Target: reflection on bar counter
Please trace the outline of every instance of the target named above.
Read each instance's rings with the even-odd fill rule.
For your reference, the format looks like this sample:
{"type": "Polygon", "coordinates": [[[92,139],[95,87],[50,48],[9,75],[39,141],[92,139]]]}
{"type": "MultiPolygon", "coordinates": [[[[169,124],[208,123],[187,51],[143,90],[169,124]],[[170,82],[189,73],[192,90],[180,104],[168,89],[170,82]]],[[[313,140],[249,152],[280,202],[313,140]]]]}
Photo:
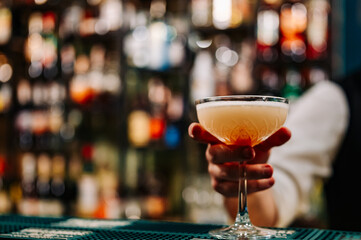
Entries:
{"type": "Polygon", "coordinates": [[[329,20],[332,8],[328,0],[291,1],[269,0],[166,0],[84,0],[70,1],[48,0],[5,0],[0,3],[0,213],[15,213],[40,216],[76,216],[94,218],[164,219],[200,222],[227,223],[230,219],[223,208],[222,197],[212,190],[203,153],[205,146],[197,144],[188,137],[187,129],[190,122],[196,121],[194,100],[211,95],[244,94],[263,94],[283,96],[295,101],[310,85],[329,78],[331,74],[329,20]]]}

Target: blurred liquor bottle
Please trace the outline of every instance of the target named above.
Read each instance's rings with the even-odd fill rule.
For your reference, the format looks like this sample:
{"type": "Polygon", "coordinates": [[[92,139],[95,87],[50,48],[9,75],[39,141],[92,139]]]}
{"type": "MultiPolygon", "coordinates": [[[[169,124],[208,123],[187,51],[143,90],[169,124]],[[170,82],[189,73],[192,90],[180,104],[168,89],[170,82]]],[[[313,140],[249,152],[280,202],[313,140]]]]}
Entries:
{"type": "MultiPolygon", "coordinates": [[[[81,153],[77,153],[75,152],[71,159],[71,166],[77,168],[76,172],[71,172],[71,180],[74,184],[76,180],[77,185],[70,188],[73,194],[68,196],[73,197],[75,196],[75,212],[76,216],[113,219],[122,217],[123,210],[119,195],[120,183],[119,174],[120,176],[120,170],[118,166],[119,154],[115,148],[115,147],[105,142],[98,142],[96,143],[86,143],[82,144],[81,153]]],[[[74,199],[68,199],[68,201],[74,200],[74,199]]]]}
{"type": "Polygon", "coordinates": [[[331,55],[329,50],[330,48],[330,18],[331,8],[329,0],[309,0],[306,5],[308,10],[308,24],[306,32],[307,38],[307,59],[314,61],[320,60],[322,61],[326,61],[325,59],[331,55]]]}
{"type": "Polygon", "coordinates": [[[13,76],[13,66],[10,59],[9,58],[9,54],[11,53],[5,53],[1,51],[1,43],[0,46],[0,114],[5,113],[9,113],[10,110],[13,105],[13,80],[12,82],[13,76]]]}
{"type": "Polygon", "coordinates": [[[38,198],[36,190],[36,157],[33,153],[25,152],[20,156],[21,180],[21,188],[22,196],[17,207],[19,213],[26,215],[38,215],[39,213],[38,202],[38,198]]]}
{"type": "Polygon", "coordinates": [[[290,61],[298,63],[306,60],[306,35],[305,35],[308,24],[308,20],[307,9],[305,5],[302,1],[286,1],[281,5],[280,14],[280,45],[282,57],[283,61],[288,62],[290,61]]]}
{"type": "Polygon", "coordinates": [[[51,193],[50,183],[51,177],[51,168],[52,168],[50,156],[46,153],[42,153],[37,156],[37,164],[36,162],[37,168],[36,191],[39,199],[40,200],[46,200],[50,199],[51,193]]]}
{"type": "Polygon", "coordinates": [[[193,0],[190,5],[192,18],[191,19],[193,25],[197,28],[208,28],[212,27],[218,29],[222,29],[237,28],[242,25],[249,24],[253,21],[254,17],[254,13],[255,1],[245,0],[193,0]]]}
{"type": "Polygon", "coordinates": [[[123,216],[123,206],[121,196],[121,183],[123,179],[122,177],[120,163],[120,152],[123,152],[119,149],[119,145],[114,143],[109,140],[97,140],[94,144],[94,148],[93,161],[95,166],[96,172],[95,172],[98,183],[99,188],[98,195],[99,200],[95,216],[97,218],[117,219],[123,216]]]}
{"type": "Polygon", "coordinates": [[[213,58],[210,51],[200,49],[197,53],[195,59],[191,74],[191,98],[192,104],[196,100],[204,97],[213,96],[216,90],[215,87],[216,87],[215,80],[213,72],[213,58]]]}
{"type": "Polygon", "coordinates": [[[124,217],[134,219],[144,218],[147,219],[178,219],[183,213],[183,206],[181,196],[181,192],[184,185],[184,169],[182,161],[183,159],[179,151],[175,150],[156,149],[147,147],[142,149],[136,148],[128,148],[124,165],[122,195],[124,198],[124,217]]]}
{"type": "Polygon", "coordinates": [[[197,27],[208,27],[212,25],[212,5],[211,0],[193,0],[191,3],[191,20],[193,25],[197,27]]]}
{"type": "Polygon", "coordinates": [[[12,15],[10,7],[10,2],[8,1],[2,1],[0,4],[0,27],[2,30],[0,34],[0,46],[7,44],[11,38],[12,34],[12,15]]]}
{"type": "Polygon", "coordinates": [[[39,215],[44,216],[62,216],[64,213],[64,208],[62,200],[62,196],[65,192],[65,187],[61,181],[60,178],[63,166],[61,166],[63,161],[60,156],[56,156],[52,157],[46,153],[40,153],[37,157],[37,175],[36,188],[38,200],[39,215]]]}
{"type": "Polygon", "coordinates": [[[60,215],[61,215],[65,214],[66,208],[66,197],[68,189],[67,190],[66,179],[66,160],[63,154],[64,153],[57,153],[52,156],[52,164],[51,175],[52,177],[50,181],[50,188],[51,196],[52,200],[56,202],[55,204],[62,205],[61,207],[61,211],[60,215]]]}
{"type": "Polygon", "coordinates": [[[65,183],[64,205],[65,211],[64,209],[64,214],[69,216],[78,214],[77,213],[77,201],[79,193],[78,188],[79,188],[78,183],[78,182],[82,175],[83,169],[83,163],[80,155],[71,150],[70,150],[69,154],[69,158],[67,162],[67,167],[65,183]]]}
{"type": "Polygon", "coordinates": [[[276,0],[262,0],[257,11],[256,31],[257,53],[257,60],[261,62],[269,63],[269,64],[278,62],[279,56],[280,26],[280,18],[279,14],[282,1],[276,0]]]}
{"type": "Polygon", "coordinates": [[[123,198],[124,204],[123,202],[124,208],[124,217],[130,219],[139,219],[144,216],[144,211],[142,205],[141,193],[139,188],[140,182],[142,178],[141,173],[143,155],[142,157],[142,151],[138,149],[129,147],[125,153],[125,157],[122,168],[123,170],[122,172],[123,180],[121,188],[121,193],[123,198]]]}
{"type": "MultiPolygon", "coordinates": [[[[182,64],[184,64],[186,40],[185,37],[188,28],[186,20],[183,15],[177,14],[171,15],[166,12],[168,1],[160,0],[154,0],[147,2],[151,4],[142,3],[145,5],[138,6],[138,11],[134,13],[137,16],[136,21],[129,26],[129,30],[124,39],[123,51],[127,59],[126,63],[127,67],[133,67],[146,70],[146,69],[164,72],[171,71],[175,68],[182,68],[182,64]]],[[[132,0],[128,3],[131,7],[132,0]]]]}
{"type": "Polygon", "coordinates": [[[98,194],[99,185],[95,173],[96,170],[93,161],[93,151],[94,149],[92,144],[84,144],[81,148],[81,156],[83,168],[81,175],[78,179],[77,185],[78,193],[76,203],[76,215],[83,217],[94,217],[97,209],[99,199],[98,194]]]}
{"type": "Polygon", "coordinates": [[[10,197],[7,178],[5,178],[6,164],[6,160],[5,156],[1,153],[0,154],[0,203],[1,201],[0,208],[0,214],[7,213],[8,213],[11,211],[12,207],[12,203],[10,197]]]}
{"type": "Polygon", "coordinates": [[[286,68],[288,69],[284,69],[284,73],[283,78],[284,76],[285,82],[282,91],[282,95],[292,101],[298,98],[303,92],[306,88],[306,80],[304,76],[300,71],[299,69],[293,68],[286,68]]]}
{"type": "Polygon", "coordinates": [[[260,94],[277,96],[281,96],[282,94],[282,90],[284,86],[284,82],[282,81],[282,77],[279,72],[280,72],[279,67],[266,64],[258,64],[255,68],[255,79],[256,79],[260,82],[258,91],[260,94]]]}
{"type": "MultiPolygon", "coordinates": [[[[161,156],[163,152],[158,152],[158,155],[156,150],[149,149],[144,152],[142,164],[140,167],[138,187],[141,199],[143,214],[142,212],[143,217],[151,219],[161,219],[165,217],[169,206],[169,199],[167,195],[166,189],[172,185],[166,183],[171,179],[164,171],[167,166],[168,166],[166,162],[163,166],[161,156]]],[[[169,168],[169,173],[171,170],[169,168]]]]}
{"type": "MultiPolygon", "coordinates": [[[[57,63],[58,61],[58,38],[56,34],[56,24],[58,16],[54,11],[43,12],[34,11],[29,15],[28,26],[28,36],[25,43],[25,58],[28,63],[28,72],[29,76],[38,82],[44,82],[45,80],[52,81],[58,76],[59,72],[57,63]]],[[[39,99],[40,102],[43,99],[39,99]]]]}
{"type": "Polygon", "coordinates": [[[187,221],[199,223],[220,224],[226,224],[234,220],[229,219],[229,216],[224,207],[223,196],[217,192],[212,188],[210,179],[208,174],[206,173],[204,174],[199,174],[195,176],[190,176],[184,181],[186,181],[184,189],[182,191],[182,198],[186,204],[185,210],[185,214],[187,221]]]}

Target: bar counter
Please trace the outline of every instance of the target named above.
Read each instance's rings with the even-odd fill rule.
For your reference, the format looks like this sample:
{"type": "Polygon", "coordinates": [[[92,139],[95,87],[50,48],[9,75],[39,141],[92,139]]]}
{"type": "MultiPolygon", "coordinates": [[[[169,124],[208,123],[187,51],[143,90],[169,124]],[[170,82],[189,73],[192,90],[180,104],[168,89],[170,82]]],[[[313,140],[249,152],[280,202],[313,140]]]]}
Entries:
{"type": "MultiPolygon", "coordinates": [[[[204,240],[215,239],[208,234],[208,230],[221,227],[220,225],[158,221],[140,220],[121,220],[123,219],[110,220],[90,219],[70,217],[37,217],[14,215],[0,215],[0,239],[53,239],[70,240],[74,239],[81,240],[93,240],[114,239],[121,240],[125,239],[152,240],[204,240]]],[[[301,228],[288,228],[282,229],[277,229],[277,237],[272,239],[315,239],[319,240],[334,239],[361,239],[361,232],[353,232],[329,230],[301,228]]]]}

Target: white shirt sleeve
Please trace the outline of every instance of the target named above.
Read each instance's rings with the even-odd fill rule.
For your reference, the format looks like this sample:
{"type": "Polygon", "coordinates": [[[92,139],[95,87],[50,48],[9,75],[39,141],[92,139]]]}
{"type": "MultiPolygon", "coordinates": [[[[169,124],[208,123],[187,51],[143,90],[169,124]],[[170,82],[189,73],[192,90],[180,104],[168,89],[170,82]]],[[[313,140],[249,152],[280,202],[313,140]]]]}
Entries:
{"type": "Polygon", "coordinates": [[[277,227],[286,227],[297,217],[308,212],[310,205],[310,193],[316,179],[329,177],[332,173],[332,162],[336,154],[341,143],[348,124],[349,116],[349,111],[346,98],[342,89],[334,83],[328,81],[324,81],[317,84],[300,97],[295,103],[291,104],[289,114],[285,126],[291,130],[292,134],[291,138],[287,143],[280,147],[273,149],[270,157],[269,162],[274,168],[274,172],[275,184],[272,188],[278,209],[278,220],[277,227]]]}

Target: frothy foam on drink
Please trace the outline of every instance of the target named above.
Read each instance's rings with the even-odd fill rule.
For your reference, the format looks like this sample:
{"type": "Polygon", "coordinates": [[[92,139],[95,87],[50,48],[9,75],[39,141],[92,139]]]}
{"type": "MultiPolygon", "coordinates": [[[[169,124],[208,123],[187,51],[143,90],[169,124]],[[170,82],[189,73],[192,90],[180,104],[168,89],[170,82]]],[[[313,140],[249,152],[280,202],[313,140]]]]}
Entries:
{"type": "Polygon", "coordinates": [[[256,106],[275,107],[279,107],[288,108],[288,103],[269,101],[247,101],[227,100],[221,100],[223,101],[218,101],[206,102],[199,104],[196,105],[197,109],[199,109],[209,107],[221,107],[228,106],[226,107],[235,106],[256,106]]]}

